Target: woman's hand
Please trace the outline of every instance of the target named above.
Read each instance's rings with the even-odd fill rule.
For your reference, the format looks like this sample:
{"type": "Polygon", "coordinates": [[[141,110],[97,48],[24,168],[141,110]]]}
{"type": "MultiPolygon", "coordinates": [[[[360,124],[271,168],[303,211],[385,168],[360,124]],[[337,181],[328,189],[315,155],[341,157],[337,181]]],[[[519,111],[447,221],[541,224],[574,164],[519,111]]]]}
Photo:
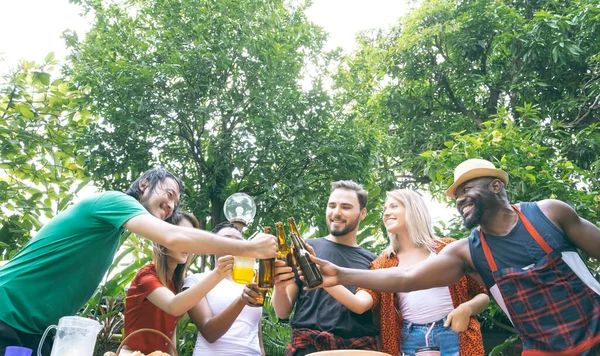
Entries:
{"type": "Polygon", "coordinates": [[[461,304],[457,308],[453,310],[448,314],[447,319],[444,325],[447,329],[450,325],[454,331],[458,333],[458,332],[462,332],[466,331],[468,327],[471,314],[471,309],[461,304]]]}
{"type": "Polygon", "coordinates": [[[241,298],[243,302],[247,305],[251,307],[261,307],[262,305],[263,304],[259,303],[257,299],[261,293],[259,288],[257,284],[253,283],[246,285],[242,294],[241,298]]]}
{"type": "Polygon", "coordinates": [[[226,278],[227,276],[231,274],[233,267],[234,261],[234,257],[230,255],[225,255],[227,256],[222,256],[218,258],[217,265],[217,271],[222,278],[226,278]]]}

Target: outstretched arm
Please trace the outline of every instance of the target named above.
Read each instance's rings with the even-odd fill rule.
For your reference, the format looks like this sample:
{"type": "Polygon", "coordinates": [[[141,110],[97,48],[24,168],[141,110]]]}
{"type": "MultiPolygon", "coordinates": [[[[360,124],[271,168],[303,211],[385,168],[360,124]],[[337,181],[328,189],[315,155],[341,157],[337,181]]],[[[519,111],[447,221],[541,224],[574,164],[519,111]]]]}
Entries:
{"type": "Polygon", "coordinates": [[[600,229],[590,222],[582,218],[567,204],[558,200],[544,200],[537,203],[544,214],[560,229],[561,229],[573,244],[595,259],[600,260],[600,229]]]}
{"type": "Polygon", "coordinates": [[[201,283],[198,283],[189,288],[175,295],[171,290],[166,287],[159,287],[148,295],[147,299],[159,308],[168,313],[174,316],[179,316],[184,314],[194,306],[225,277],[230,274],[233,268],[233,256],[223,256],[218,259],[218,268],[208,273],[201,283]]]}
{"type": "Polygon", "coordinates": [[[130,231],[175,251],[183,251],[198,254],[209,254],[247,256],[259,258],[272,258],[276,256],[277,250],[277,244],[275,236],[271,235],[263,234],[258,235],[250,241],[245,241],[223,237],[217,235],[203,230],[173,225],[159,219],[149,214],[141,214],[130,219],[122,225],[123,227],[130,231]]]}
{"type": "Polygon", "coordinates": [[[324,289],[339,302],[347,308],[353,312],[357,314],[362,314],[367,311],[370,310],[373,305],[373,299],[370,294],[363,290],[357,290],[356,295],[342,285],[336,285],[338,286],[328,287],[324,289]]]}
{"type": "Polygon", "coordinates": [[[321,287],[327,287],[339,284],[353,286],[357,286],[379,292],[407,292],[451,285],[458,281],[469,269],[467,259],[470,254],[467,240],[460,240],[443,249],[436,257],[425,261],[408,270],[397,268],[389,268],[373,270],[366,270],[352,269],[339,267],[331,263],[312,256],[311,257],[319,266],[324,281],[321,287]]]}

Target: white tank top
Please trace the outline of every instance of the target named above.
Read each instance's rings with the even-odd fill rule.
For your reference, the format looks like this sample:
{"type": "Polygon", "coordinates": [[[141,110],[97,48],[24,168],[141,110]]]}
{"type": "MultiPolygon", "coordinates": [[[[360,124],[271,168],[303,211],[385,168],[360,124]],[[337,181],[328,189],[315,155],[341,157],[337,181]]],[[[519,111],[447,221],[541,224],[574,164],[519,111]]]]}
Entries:
{"type": "MultiPolygon", "coordinates": [[[[193,356],[209,355],[228,356],[261,356],[261,351],[258,334],[261,318],[262,308],[245,306],[239,315],[226,333],[221,338],[210,344],[198,331],[196,344],[194,350],[193,356]]],[[[246,285],[239,284],[227,279],[223,279],[205,297],[214,316],[222,312],[241,295],[246,285]]],[[[190,287],[197,283],[201,283],[208,271],[203,274],[195,274],[186,278],[184,283],[184,287],[190,287]]]]}
{"type": "MultiPolygon", "coordinates": [[[[401,314],[405,320],[415,324],[425,324],[440,320],[446,316],[454,309],[450,293],[448,287],[433,288],[406,293],[397,293],[401,314]]],[[[436,254],[432,253],[427,259],[435,258],[436,254]]]]}

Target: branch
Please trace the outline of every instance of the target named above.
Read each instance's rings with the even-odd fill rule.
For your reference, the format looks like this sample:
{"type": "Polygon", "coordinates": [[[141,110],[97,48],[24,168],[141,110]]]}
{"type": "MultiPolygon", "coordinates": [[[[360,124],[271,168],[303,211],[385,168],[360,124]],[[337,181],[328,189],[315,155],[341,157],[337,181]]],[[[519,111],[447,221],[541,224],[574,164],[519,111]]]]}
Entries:
{"type": "Polygon", "coordinates": [[[485,310],[480,314],[483,316],[488,320],[490,321],[496,326],[502,329],[510,332],[516,334],[517,332],[515,328],[507,324],[505,324],[494,319],[491,315],[487,310],[485,310]]]}
{"type": "Polygon", "coordinates": [[[583,115],[581,114],[568,126],[572,127],[575,127],[581,122],[589,116],[593,110],[600,108],[600,93],[595,99],[593,103],[592,104],[583,115]]]}
{"type": "Polygon", "coordinates": [[[455,106],[455,109],[469,117],[479,126],[481,126],[483,122],[480,118],[475,115],[471,114],[464,105],[457,100],[451,87],[447,77],[445,74],[442,74],[442,79],[441,81],[448,94],[449,98],[455,106]]]}

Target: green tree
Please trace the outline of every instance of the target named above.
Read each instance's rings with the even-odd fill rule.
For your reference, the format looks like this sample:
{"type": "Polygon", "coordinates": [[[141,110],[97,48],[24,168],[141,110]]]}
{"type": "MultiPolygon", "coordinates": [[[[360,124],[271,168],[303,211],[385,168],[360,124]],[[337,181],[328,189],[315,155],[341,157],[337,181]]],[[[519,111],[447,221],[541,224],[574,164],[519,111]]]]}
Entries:
{"type": "Polygon", "coordinates": [[[73,197],[88,181],[83,166],[83,156],[77,154],[74,144],[78,136],[91,121],[90,112],[81,106],[80,93],[69,81],[62,79],[53,79],[51,74],[56,63],[51,52],[41,65],[26,61],[21,61],[18,67],[1,77],[0,83],[0,198],[2,205],[0,212],[0,260],[9,259],[31,238],[31,232],[40,228],[44,219],[48,219],[69,205],[73,197]]]}
{"type": "Polygon", "coordinates": [[[339,118],[332,109],[331,100],[318,79],[325,71],[329,56],[321,52],[325,35],[319,28],[308,22],[304,13],[307,4],[290,5],[283,1],[184,0],[180,1],[153,0],[149,1],[127,1],[111,4],[95,1],[80,1],[85,10],[93,11],[96,21],[84,40],[66,35],[71,51],[68,73],[78,85],[90,88],[87,98],[95,113],[102,117],[102,121],[90,126],[86,139],[89,149],[86,166],[102,188],[120,189],[150,165],[161,164],[181,175],[187,184],[187,207],[199,216],[202,225],[222,221],[224,200],[232,193],[241,191],[255,197],[259,209],[256,224],[272,223],[292,215],[312,225],[323,225],[321,217],[330,181],[341,178],[361,180],[367,173],[372,142],[364,139],[360,126],[339,118]],[[312,63],[317,73],[310,88],[302,89],[306,63],[312,63]]]}
{"type": "Polygon", "coordinates": [[[544,131],[557,141],[570,160],[583,168],[598,167],[598,142],[588,140],[589,145],[580,145],[581,141],[565,139],[570,135],[579,136],[581,131],[599,122],[600,74],[599,68],[600,30],[596,24],[600,12],[595,1],[585,0],[563,2],[545,1],[526,1],[508,2],[500,0],[459,1],[453,0],[424,0],[421,5],[390,30],[363,34],[359,39],[359,49],[344,59],[336,76],[337,104],[350,108],[349,113],[360,120],[381,128],[379,153],[375,156],[385,170],[380,179],[385,182],[405,178],[407,183],[426,183],[429,179],[423,161],[417,156],[424,151],[443,149],[455,132],[476,133],[501,110],[506,111],[508,117],[514,118],[516,126],[537,126],[536,122],[529,122],[519,109],[534,103],[540,120],[563,124],[560,131],[544,131]]]}

